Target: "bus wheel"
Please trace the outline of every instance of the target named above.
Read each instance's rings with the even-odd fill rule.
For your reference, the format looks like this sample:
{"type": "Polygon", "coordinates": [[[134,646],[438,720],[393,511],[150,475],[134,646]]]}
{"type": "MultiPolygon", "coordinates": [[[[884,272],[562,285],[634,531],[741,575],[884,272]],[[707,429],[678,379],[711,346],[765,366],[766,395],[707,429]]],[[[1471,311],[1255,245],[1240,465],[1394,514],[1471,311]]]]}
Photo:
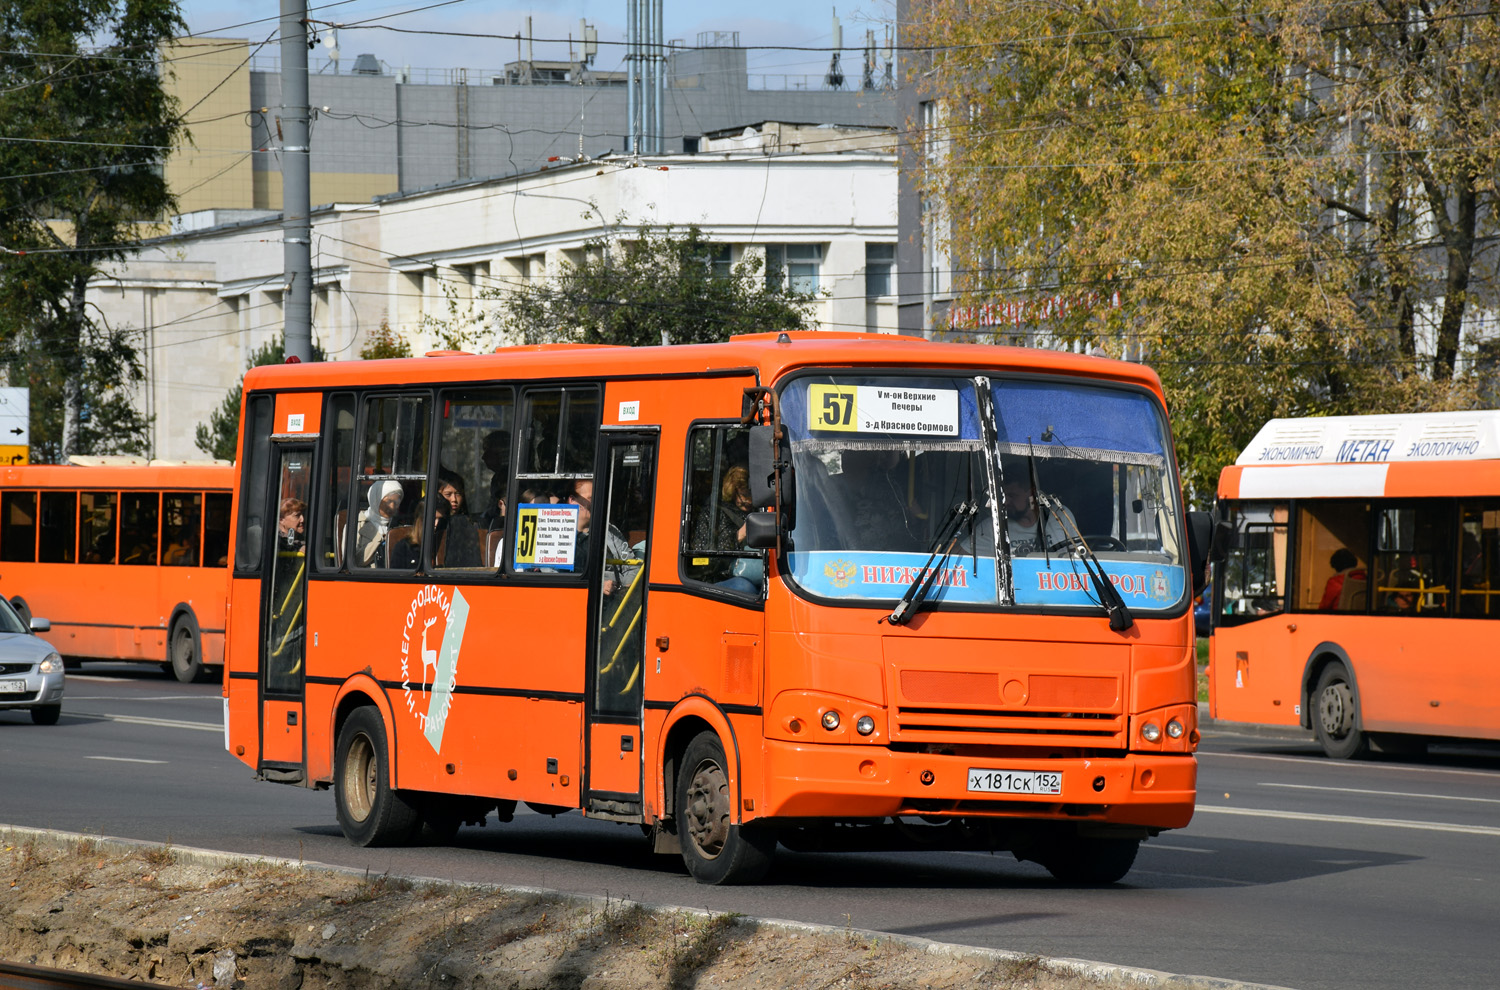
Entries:
{"type": "Polygon", "coordinates": [[[389,759],[387,741],[381,718],[375,708],[366,706],[354,710],[341,728],[337,740],[335,770],[336,809],[340,827],[349,841],[359,846],[401,845],[410,842],[420,827],[421,817],[411,803],[389,786],[389,759]]]}
{"type": "Polygon", "coordinates": [[[1368,740],[1358,727],[1357,705],[1346,669],[1341,664],[1333,663],[1324,668],[1314,692],[1315,715],[1314,724],[1316,738],[1327,756],[1337,759],[1362,758],[1368,751],[1368,740]]]}
{"type": "Polygon", "coordinates": [[[753,825],[737,825],[733,823],[734,807],[723,748],[716,734],[704,731],[690,742],[681,763],[682,770],[676,782],[676,812],[683,860],[689,872],[697,882],[716,885],[752,883],[762,878],[769,868],[776,843],[774,834],[753,825]]]}
{"type": "Polygon", "coordinates": [[[1060,882],[1081,885],[1109,885],[1121,880],[1133,866],[1140,844],[1140,839],[1080,837],[1050,841],[1040,858],[1041,864],[1060,882]]]}
{"type": "Polygon", "coordinates": [[[202,676],[203,668],[199,657],[197,641],[189,624],[185,619],[179,619],[174,625],[170,636],[168,655],[172,673],[180,683],[193,683],[202,676]]]}

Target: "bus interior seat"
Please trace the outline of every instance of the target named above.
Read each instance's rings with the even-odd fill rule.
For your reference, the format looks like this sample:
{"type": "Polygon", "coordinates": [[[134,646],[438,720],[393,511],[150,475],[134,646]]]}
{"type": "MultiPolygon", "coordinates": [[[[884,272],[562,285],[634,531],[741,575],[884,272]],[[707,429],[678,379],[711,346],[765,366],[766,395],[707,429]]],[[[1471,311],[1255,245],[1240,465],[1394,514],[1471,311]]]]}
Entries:
{"type": "Polygon", "coordinates": [[[1367,591],[1367,583],[1365,579],[1351,576],[1346,576],[1340,590],[1337,608],[1341,611],[1363,611],[1366,606],[1368,596],[1367,591]]]}
{"type": "Polygon", "coordinates": [[[497,567],[496,555],[503,539],[504,533],[503,527],[487,531],[482,531],[481,545],[483,546],[483,566],[487,568],[497,567]]]}
{"type": "Polygon", "coordinates": [[[405,526],[393,527],[389,530],[385,543],[384,566],[388,568],[392,566],[391,562],[393,555],[392,549],[399,543],[408,540],[413,528],[410,524],[405,526]]]}

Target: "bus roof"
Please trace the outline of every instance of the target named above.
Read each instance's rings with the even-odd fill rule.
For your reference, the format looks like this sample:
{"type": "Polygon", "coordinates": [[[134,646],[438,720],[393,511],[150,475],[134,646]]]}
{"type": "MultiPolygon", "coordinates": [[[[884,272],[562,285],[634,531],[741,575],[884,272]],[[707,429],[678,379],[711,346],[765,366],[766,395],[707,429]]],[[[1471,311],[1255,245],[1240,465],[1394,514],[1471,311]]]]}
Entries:
{"type": "Polygon", "coordinates": [[[143,461],[139,463],[124,463],[8,466],[0,468],[0,486],[7,488],[68,489],[76,490],[99,489],[181,489],[230,490],[233,482],[233,464],[221,461],[179,462],[143,461]]]}
{"type": "Polygon", "coordinates": [[[728,343],[641,347],[627,347],[554,344],[501,348],[490,354],[435,352],[431,357],[261,366],[246,373],[245,390],[404,385],[504,378],[655,377],[743,369],[755,371],[768,383],[799,367],[916,366],[1008,370],[1078,376],[1142,385],[1160,394],[1160,380],[1150,368],[1139,364],[1042,349],[978,344],[934,343],[918,338],[887,334],[805,331],[734,336],[728,343]]]}
{"type": "Polygon", "coordinates": [[[1500,409],[1451,412],[1274,419],[1268,422],[1220,478],[1219,495],[1226,498],[1411,497],[1442,495],[1467,496],[1500,494],[1500,409]]]}

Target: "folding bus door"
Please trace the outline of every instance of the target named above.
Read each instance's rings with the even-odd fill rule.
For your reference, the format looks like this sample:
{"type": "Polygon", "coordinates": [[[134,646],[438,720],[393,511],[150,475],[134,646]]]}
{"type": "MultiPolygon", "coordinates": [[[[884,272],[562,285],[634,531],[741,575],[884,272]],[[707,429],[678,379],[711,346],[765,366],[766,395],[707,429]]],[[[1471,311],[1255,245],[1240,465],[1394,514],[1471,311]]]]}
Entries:
{"type": "Polygon", "coordinates": [[[586,791],[584,805],[590,814],[638,821],[642,811],[642,746],[643,687],[650,531],[654,494],[656,439],[636,433],[606,433],[602,437],[604,474],[595,480],[592,529],[594,543],[591,594],[593,624],[590,639],[589,703],[586,724],[586,791]]]}
{"type": "Polygon", "coordinates": [[[277,529],[265,539],[267,562],[263,569],[262,628],[259,670],[262,738],[261,772],[284,779],[298,779],[305,766],[305,713],[304,709],[306,601],[308,557],[305,542],[305,528],[299,528],[306,506],[311,487],[313,448],[309,443],[276,444],[273,448],[274,485],[273,511],[265,514],[277,529]]]}

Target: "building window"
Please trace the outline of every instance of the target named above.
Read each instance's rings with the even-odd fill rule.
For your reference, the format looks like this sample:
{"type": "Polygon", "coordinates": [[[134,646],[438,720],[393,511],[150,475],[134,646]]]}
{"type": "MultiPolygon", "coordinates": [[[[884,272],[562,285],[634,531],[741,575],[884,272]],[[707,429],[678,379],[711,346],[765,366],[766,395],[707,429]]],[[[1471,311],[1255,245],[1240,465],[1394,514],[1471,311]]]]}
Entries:
{"type": "Polygon", "coordinates": [[[885,296],[892,294],[892,274],[895,262],[895,244],[867,242],[865,248],[865,293],[867,297],[885,296]]]}
{"type": "Polygon", "coordinates": [[[731,245],[713,245],[710,254],[711,274],[716,279],[727,279],[733,275],[733,254],[731,245]]]}
{"type": "Polygon", "coordinates": [[[773,286],[780,286],[783,277],[788,280],[790,291],[798,293],[815,294],[818,290],[818,282],[823,250],[821,244],[788,244],[784,245],[768,245],[766,249],[766,281],[773,286]]]}

